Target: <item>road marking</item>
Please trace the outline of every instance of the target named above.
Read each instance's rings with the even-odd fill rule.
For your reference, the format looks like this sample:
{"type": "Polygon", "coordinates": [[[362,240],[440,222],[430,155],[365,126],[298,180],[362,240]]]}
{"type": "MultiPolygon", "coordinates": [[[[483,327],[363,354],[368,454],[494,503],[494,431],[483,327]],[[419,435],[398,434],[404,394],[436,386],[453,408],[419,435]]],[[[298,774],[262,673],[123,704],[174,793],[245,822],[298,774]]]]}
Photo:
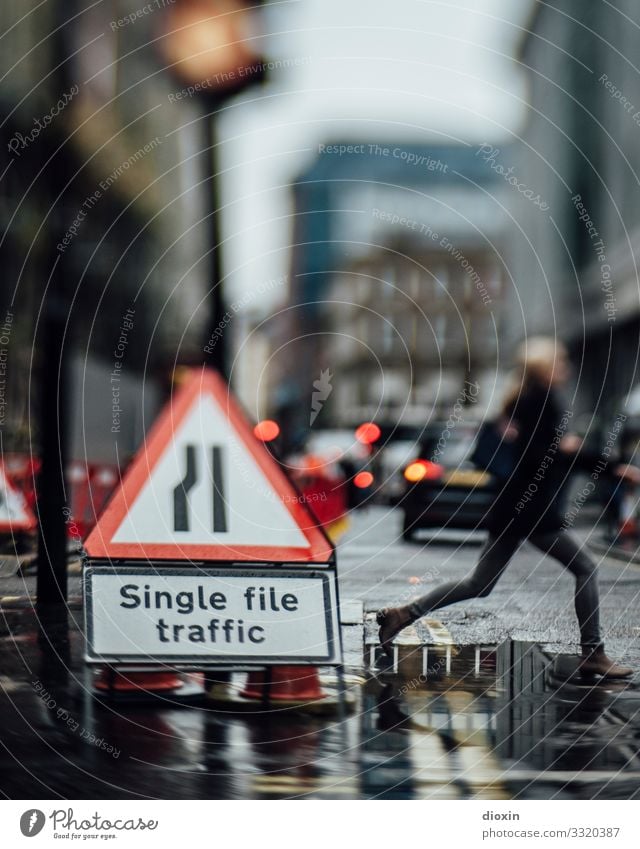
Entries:
{"type": "MultiPolygon", "coordinates": [[[[428,659],[428,647],[445,649],[445,668],[446,674],[451,674],[452,656],[460,654],[460,650],[456,645],[448,629],[438,620],[430,618],[422,618],[401,631],[392,642],[393,652],[393,671],[397,673],[400,661],[399,649],[417,648],[422,647],[422,673],[426,675],[428,659]]],[[[364,615],[364,639],[365,647],[369,646],[369,663],[371,667],[375,666],[375,649],[379,645],[378,630],[374,612],[370,611],[364,615]]]]}
{"type": "Polygon", "coordinates": [[[455,645],[452,635],[443,623],[438,620],[430,618],[422,618],[419,622],[427,628],[431,638],[431,642],[435,645],[451,646],[455,645]]]}

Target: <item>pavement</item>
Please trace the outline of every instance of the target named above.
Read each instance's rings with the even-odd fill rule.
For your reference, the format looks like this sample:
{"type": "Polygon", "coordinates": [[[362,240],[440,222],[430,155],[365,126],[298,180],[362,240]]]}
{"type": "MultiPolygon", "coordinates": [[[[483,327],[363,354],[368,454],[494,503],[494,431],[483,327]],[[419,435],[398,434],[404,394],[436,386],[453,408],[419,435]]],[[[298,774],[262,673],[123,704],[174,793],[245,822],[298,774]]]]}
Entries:
{"type": "MultiPolygon", "coordinates": [[[[443,609],[422,621],[399,640],[394,664],[383,661],[377,648],[373,612],[379,607],[412,599],[440,581],[466,574],[477,557],[479,543],[439,534],[412,544],[401,541],[398,512],[377,507],[355,513],[338,549],[345,664],[346,710],[305,712],[284,705],[268,708],[258,702],[237,712],[232,704],[206,699],[211,683],[195,675],[184,689],[132,702],[97,699],[94,672],[84,664],[79,569],[71,564],[69,617],[37,620],[32,604],[36,578],[19,574],[0,577],[0,793],[14,799],[199,798],[382,798],[387,799],[640,798],[640,625],[638,615],[639,567],[606,557],[600,563],[604,628],[609,652],[639,670],[630,682],[588,686],[575,677],[577,633],[572,605],[572,578],[553,562],[525,544],[490,596],[443,609]]],[[[319,669],[324,690],[335,690],[336,670],[319,669]]],[[[245,676],[238,672],[220,686],[239,693],[245,676]]],[[[586,546],[593,533],[587,528],[578,532],[586,546]]]]}

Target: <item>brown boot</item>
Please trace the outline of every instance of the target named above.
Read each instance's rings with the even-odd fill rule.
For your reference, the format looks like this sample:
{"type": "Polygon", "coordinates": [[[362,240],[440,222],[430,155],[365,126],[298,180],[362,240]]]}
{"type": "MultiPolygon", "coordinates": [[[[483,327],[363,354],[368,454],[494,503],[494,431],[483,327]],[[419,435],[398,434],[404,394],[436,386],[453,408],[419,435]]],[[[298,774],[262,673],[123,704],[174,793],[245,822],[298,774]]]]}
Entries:
{"type": "Polygon", "coordinates": [[[597,675],[607,679],[620,679],[628,677],[633,674],[633,668],[625,667],[610,659],[605,653],[603,644],[598,646],[583,646],[579,670],[583,677],[590,677],[597,675]]]}
{"type": "Polygon", "coordinates": [[[380,625],[379,636],[381,646],[386,654],[392,658],[393,652],[392,641],[398,633],[415,620],[407,605],[396,608],[385,608],[379,611],[376,616],[376,621],[380,625]]]}

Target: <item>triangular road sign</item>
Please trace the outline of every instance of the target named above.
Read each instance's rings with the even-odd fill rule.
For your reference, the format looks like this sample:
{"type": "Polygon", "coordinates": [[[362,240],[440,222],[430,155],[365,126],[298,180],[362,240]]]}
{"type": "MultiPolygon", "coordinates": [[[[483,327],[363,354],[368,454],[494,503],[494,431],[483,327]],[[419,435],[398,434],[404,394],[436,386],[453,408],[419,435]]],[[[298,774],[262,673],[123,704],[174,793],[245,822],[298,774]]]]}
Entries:
{"type": "Polygon", "coordinates": [[[243,562],[329,562],[334,549],[281,469],[252,431],[225,382],[213,371],[195,368],[161,413],[126,474],[84,545],[89,557],[117,559],[130,558],[243,562]]]}
{"type": "Polygon", "coordinates": [[[16,532],[34,529],[36,525],[36,519],[21,493],[11,485],[4,469],[0,465],[0,533],[16,532]]]}

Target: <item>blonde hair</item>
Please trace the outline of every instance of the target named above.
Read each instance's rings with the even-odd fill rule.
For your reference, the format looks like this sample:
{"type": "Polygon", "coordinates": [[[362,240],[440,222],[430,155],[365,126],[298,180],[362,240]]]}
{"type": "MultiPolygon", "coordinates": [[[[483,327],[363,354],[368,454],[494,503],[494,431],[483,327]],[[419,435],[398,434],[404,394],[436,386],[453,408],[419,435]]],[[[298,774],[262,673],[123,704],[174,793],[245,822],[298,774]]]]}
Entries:
{"type": "Polygon", "coordinates": [[[537,336],[528,338],[521,343],[516,351],[515,366],[509,381],[509,387],[503,403],[503,413],[507,412],[514,404],[520,395],[533,385],[547,387],[556,362],[559,357],[566,356],[566,349],[563,343],[553,337],[537,336]]]}

